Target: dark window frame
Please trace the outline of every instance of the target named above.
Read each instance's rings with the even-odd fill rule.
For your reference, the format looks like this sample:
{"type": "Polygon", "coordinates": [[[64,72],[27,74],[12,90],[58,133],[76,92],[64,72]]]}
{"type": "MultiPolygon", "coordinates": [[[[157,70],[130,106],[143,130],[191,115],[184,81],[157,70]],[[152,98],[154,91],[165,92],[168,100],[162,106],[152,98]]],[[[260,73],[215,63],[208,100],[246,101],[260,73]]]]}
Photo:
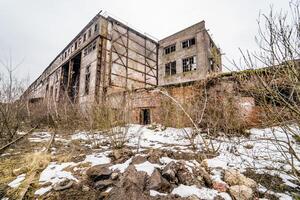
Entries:
{"type": "Polygon", "coordinates": [[[176,74],[176,61],[171,61],[173,62],[170,62],[166,64],[165,65],[165,76],[170,76],[176,74]]]}
{"type": "Polygon", "coordinates": [[[187,57],[182,59],[182,66],[183,72],[187,72],[192,71],[197,69],[197,67],[194,68],[194,64],[195,66],[197,62],[196,61],[196,57],[195,55],[193,56],[187,57]]]}
{"type": "Polygon", "coordinates": [[[166,55],[176,51],[176,43],[171,45],[170,45],[164,48],[164,54],[166,55]]]}
{"type": "Polygon", "coordinates": [[[181,42],[182,48],[188,48],[196,44],[196,40],[194,36],[193,38],[188,39],[181,42]]]}
{"type": "Polygon", "coordinates": [[[90,79],[91,69],[90,71],[91,65],[87,65],[89,66],[86,66],[85,73],[85,80],[84,91],[84,95],[88,95],[89,93],[90,79]]]}

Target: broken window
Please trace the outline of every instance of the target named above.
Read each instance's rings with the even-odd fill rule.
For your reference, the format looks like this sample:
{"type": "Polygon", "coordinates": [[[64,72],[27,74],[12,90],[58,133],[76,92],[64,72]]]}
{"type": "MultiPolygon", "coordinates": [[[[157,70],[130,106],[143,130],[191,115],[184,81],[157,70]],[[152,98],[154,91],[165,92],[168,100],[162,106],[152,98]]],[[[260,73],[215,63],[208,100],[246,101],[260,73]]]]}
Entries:
{"type": "Polygon", "coordinates": [[[190,57],[182,59],[183,72],[185,72],[189,71],[196,70],[196,56],[191,56],[193,57],[190,57]]]}
{"type": "Polygon", "coordinates": [[[164,51],[165,55],[166,55],[175,51],[176,51],[176,44],[174,44],[169,46],[165,48],[164,47],[164,51]]]}
{"type": "Polygon", "coordinates": [[[91,29],[91,27],[88,32],[88,38],[91,37],[91,31],[92,33],[91,29]]]}
{"type": "Polygon", "coordinates": [[[214,59],[210,58],[209,61],[209,70],[207,71],[212,72],[216,70],[214,68],[215,64],[214,59]]]}
{"type": "Polygon", "coordinates": [[[89,90],[90,76],[90,67],[91,67],[89,64],[86,68],[85,75],[85,87],[84,94],[87,95],[89,94],[89,90]]]}
{"type": "Polygon", "coordinates": [[[97,32],[98,30],[98,24],[95,24],[94,28],[94,32],[97,32]]]}
{"type": "Polygon", "coordinates": [[[167,63],[165,66],[165,75],[167,76],[176,74],[176,61],[172,61],[174,62],[167,63]]]}
{"type": "Polygon", "coordinates": [[[92,50],[95,50],[96,48],[96,42],[95,40],[92,44],[92,50]]]}
{"type": "Polygon", "coordinates": [[[187,48],[193,45],[195,45],[195,38],[191,38],[191,39],[186,40],[182,42],[182,48],[187,48]]]}
{"type": "Polygon", "coordinates": [[[94,50],[96,49],[96,39],[92,44],[88,45],[84,50],[84,56],[88,55],[90,53],[94,50]]]}

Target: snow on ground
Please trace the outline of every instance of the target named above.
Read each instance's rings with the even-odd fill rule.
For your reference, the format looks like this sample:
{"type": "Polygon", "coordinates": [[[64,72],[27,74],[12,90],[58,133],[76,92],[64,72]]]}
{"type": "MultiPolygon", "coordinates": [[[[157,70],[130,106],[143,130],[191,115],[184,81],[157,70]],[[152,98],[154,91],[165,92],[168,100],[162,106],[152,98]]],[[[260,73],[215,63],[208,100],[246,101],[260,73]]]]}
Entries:
{"type": "MultiPolygon", "coordinates": [[[[292,176],[283,173],[282,171],[288,171],[292,168],[287,164],[286,159],[279,151],[278,143],[274,142],[274,133],[276,138],[283,141],[287,141],[285,133],[278,127],[273,128],[257,129],[250,129],[250,138],[240,137],[234,137],[230,138],[220,137],[212,141],[216,148],[220,145],[219,155],[213,158],[207,160],[207,165],[211,170],[213,180],[222,182],[221,169],[226,169],[231,168],[238,169],[242,171],[249,167],[255,169],[257,173],[268,173],[273,175],[279,173],[274,169],[281,169],[279,175],[288,186],[297,187],[292,181],[292,176]]],[[[128,131],[124,132],[128,140],[127,145],[130,147],[139,148],[141,151],[148,148],[155,149],[155,148],[164,149],[176,152],[193,152],[190,148],[190,143],[185,136],[191,132],[192,128],[179,129],[171,128],[167,128],[163,130],[153,129],[146,126],[136,125],[129,125],[128,131]]],[[[71,173],[63,170],[67,167],[88,162],[92,166],[100,164],[106,164],[111,162],[109,156],[108,145],[99,147],[105,152],[95,152],[86,156],[84,161],[77,163],[64,163],[60,164],[54,163],[50,164],[42,173],[39,182],[44,183],[48,181],[52,183],[67,178],[73,180],[77,180],[71,173]]],[[[226,199],[231,199],[225,193],[221,194],[214,190],[206,188],[195,188],[195,186],[187,186],[182,185],[174,189],[172,193],[182,196],[193,194],[202,198],[212,199],[217,194],[222,196],[226,199]]],[[[88,132],[78,132],[67,138],[59,138],[60,141],[67,142],[73,140],[82,140],[86,142],[91,141],[96,143],[105,140],[109,141],[108,137],[100,133],[93,134],[88,132]]],[[[147,161],[143,163],[135,165],[136,171],[145,171],[150,176],[155,168],[161,168],[172,161],[177,162],[179,161],[163,156],[160,160],[161,165],[151,163],[147,161]]],[[[109,168],[112,170],[119,170],[122,174],[133,160],[130,158],[123,163],[113,165],[109,168]]],[[[30,141],[43,141],[50,138],[51,134],[43,133],[35,133],[33,138],[39,138],[30,141]]],[[[200,165],[196,160],[183,161],[189,170],[196,166],[200,165]]],[[[300,150],[299,145],[295,143],[293,138],[289,138],[298,155],[300,155],[300,150]]],[[[36,191],[36,194],[41,194],[50,190],[49,186],[36,191]]],[[[288,199],[287,194],[275,194],[283,199],[288,199]]],[[[294,161],[296,166],[300,169],[300,163],[294,161]]],[[[151,195],[163,195],[152,191],[151,195]]],[[[296,131],[300,132],[298,128],[292,127],[296,131]]],[[[201,141],[198,137],[195,141],[201,141]]]]}
{"type": "Polygon", "coordinates": [[[63,170],[68,167],[75,166],[76,164],[72,162],[65,163],[59,164],[53,162],[49,164],[46,169],[44,169],[40,175],[39,181],[41,185],[48,183],[51,183],[51,185],[46,187],[43,187],[36,191],[35,194],[36,195],[42,195],[47,192],[51,190],[53,185],[57,183],[59,183],[67,179],[71,180],[78,181],[72,174],[71,172],[65,171],[63,170]]]}
{"type": "Polygon", "coordinates": [[[123,173],[128,167],[132,161],[132,158],[129,159],[125,162],[121,164],[117,164],[110,167],[111,170],[117,170],[121,172],[119,173],[123,173]]]}
{"type": "Polygon", "coordinates": [[[11,188],[15,188],[19,187],[19,186],[21,183],[25,178],[26,174],[22,174],[18,176],[16,176],[18,177],[7,185],[11,187],[11,188]]]}
{"type": "Polygon", "coordinates": [[[137,147],[139,143],[141,148],[161,148],[161,149],[165,148],[176,149],[173,147],[176,147],[180,149],[186,149],[189,144],[190,144],[188,140],[184,139],[185,134],[185,130],[188,134],[191,130],[190,128],[181,129],[171,128],[167,128],[164,130],[160,131],[148,129],[149,128],[139,125],[130,125],[129,129],[128,130],[128,146],[137,147]],[[172,145],[172,147],[168,147],[168,145],[172,145]]]}
{"type": "Polygon", "coordinates": [[[155,168],[160,168],[161,166],[157,164],[153,164],[148,161],[145,162],[140,164],[138,164],[134,165],[137,171],[142,171],[146,172],[150,177],[153,172],[155,168]]]}
{"type": "Polygon", "coordinates": [[[35,132],[30,135],[33,136],[27,139],[31,142],[44,142],[48,141],[51,137],[51,133],[47,132],[35,132]]]}
{"type": "Polygon", "coordinates": [[[78,132],[80,133],[76,133],[71,136],[71,139],[74,140],[90,140],[91,138],[90,134],[86,132],[78,132]]]}
{"type": "Polygon", "coordinates": [[[157,196],[157,195],[161,196],[165,196],[168,194],[164,193],[161,193],[157,191],[153,190],[150,190],[150,196],[157,196]]]}
{"type": "Polygon", "coordinates": [[[206,188],[205,187],[199,188],[195,186],[188,186],[180,184],[176,189],[175,187],[171,193],[173,194],[176,194],[182,197],[188,197],[194,195],[201,199],[212,200],[218,195],[222,196],[225,200],[231,200],[231,197],[226,193],[220,193],[217,191],[212,189],[206,188]]]}
{"type": "MultiPolygon", "coordinates": [[[[82,162],[87,162],[91,163],[91,167],[92,166],[103,164],[107,164],[111,162],[111,159],[107,157],[107,156],[102,153],[98,154],[95,154],[87,155],[84,161],[82,162]]],[[[106,154],[109,152],[105,152],[106,154]]]]}
{"type": "MultiPolygon", "coordinates": [[[[268,173],[272,175],[278,174],[283,180],[286,184],[295,187],[295,185],[288,180],[294,178],[284,173],[291,170],[291,166],[287,164],[286,155],[283,155],[281,149],[282,146],[287,146],[285,143],[288,139],[292,141],[293,148],[295,149],[297,154],[300,155],[300,151],[299,144],[296,144],[293,138],[287,138],[285,134],[280,127],[273,127],[275,128],[255,129],[251,129],[250,132],[251,133],[250,138],[238,137],[227,139],[222,137],[222,141],[218,156],[207,160],[207,163],[209,167],[214,169],[221,168],[225,169],[230,168],[234,168],[243,171],[247,168],[253,168],[258,173],[268,173]],[[274,140],[276,135],[276,137],[279,140],[284,141],[279,143],[274,140]]],[[[300,169],[300,163],[296,160],[294,160],[295,167],[300,169]]],[[[214,144],[217,144],[217,141],[214,141],[214,144]]],[[[282,149],[285,151],[288,149],[282,149]]]]}
{"type": "Polygon", "coordinates": [[[40,180],[39,178],[40,183],[45,183],[50,182],[53,184],[63,181],[63,180],[68,179],[77,181],[77,180],[71,173],[71,172],[64,171],[65,168],[76,165],[74,164],[76,163],[71,162],[59,164],[58,164],[54,162],[48,165],[46,169],[44,169],[40,176],[40,180]]]}

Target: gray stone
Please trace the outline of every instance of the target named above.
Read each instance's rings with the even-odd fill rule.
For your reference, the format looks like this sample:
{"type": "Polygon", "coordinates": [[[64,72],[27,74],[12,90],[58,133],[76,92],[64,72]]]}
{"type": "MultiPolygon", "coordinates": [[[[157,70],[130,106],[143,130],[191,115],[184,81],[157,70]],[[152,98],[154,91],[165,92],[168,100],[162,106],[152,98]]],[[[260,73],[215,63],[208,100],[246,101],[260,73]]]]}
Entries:
{"type": "Polygon", "coordinates": [[[231,186],[229,189],[230,194],[234,197],[235,200],[252,200],[253,198],[253,192],[251,188],[244,185],[233,185],[235,186],[231,186]]]}
{"type": "Polygon", "coordinates": [[[111,174],[112,174],[112,172],[108,167],[108,165],[98,165],[94,166],[88,169],[86,173],[89,178],[93,181],[95,182],[101,180],[109,179],[111,174]]]}

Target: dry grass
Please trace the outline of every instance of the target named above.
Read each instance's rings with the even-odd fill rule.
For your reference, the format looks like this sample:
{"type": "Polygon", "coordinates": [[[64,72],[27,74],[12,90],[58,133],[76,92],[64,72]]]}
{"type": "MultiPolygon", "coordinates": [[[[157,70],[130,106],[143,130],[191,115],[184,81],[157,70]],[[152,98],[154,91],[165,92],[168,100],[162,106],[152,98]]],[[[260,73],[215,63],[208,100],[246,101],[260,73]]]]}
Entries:
{"type": "Polygon", "coordinates": [[[28,153],[24,155],[12,156],[8,158],[1,161],[0,168],[1,174],[0,185],[6,185],[10,182],[14,180],[17,176],[23,173],[26,173],[26,178],[17,189],[8,188],[5,195],[13,199],[19,199],[21,194],[26,192],[29,185],[34,182],[36,178],[35,174],[40,172],[49,164],[51,156],[47,153],[41,152],[37,152],[35,153],[28,153]]]}

